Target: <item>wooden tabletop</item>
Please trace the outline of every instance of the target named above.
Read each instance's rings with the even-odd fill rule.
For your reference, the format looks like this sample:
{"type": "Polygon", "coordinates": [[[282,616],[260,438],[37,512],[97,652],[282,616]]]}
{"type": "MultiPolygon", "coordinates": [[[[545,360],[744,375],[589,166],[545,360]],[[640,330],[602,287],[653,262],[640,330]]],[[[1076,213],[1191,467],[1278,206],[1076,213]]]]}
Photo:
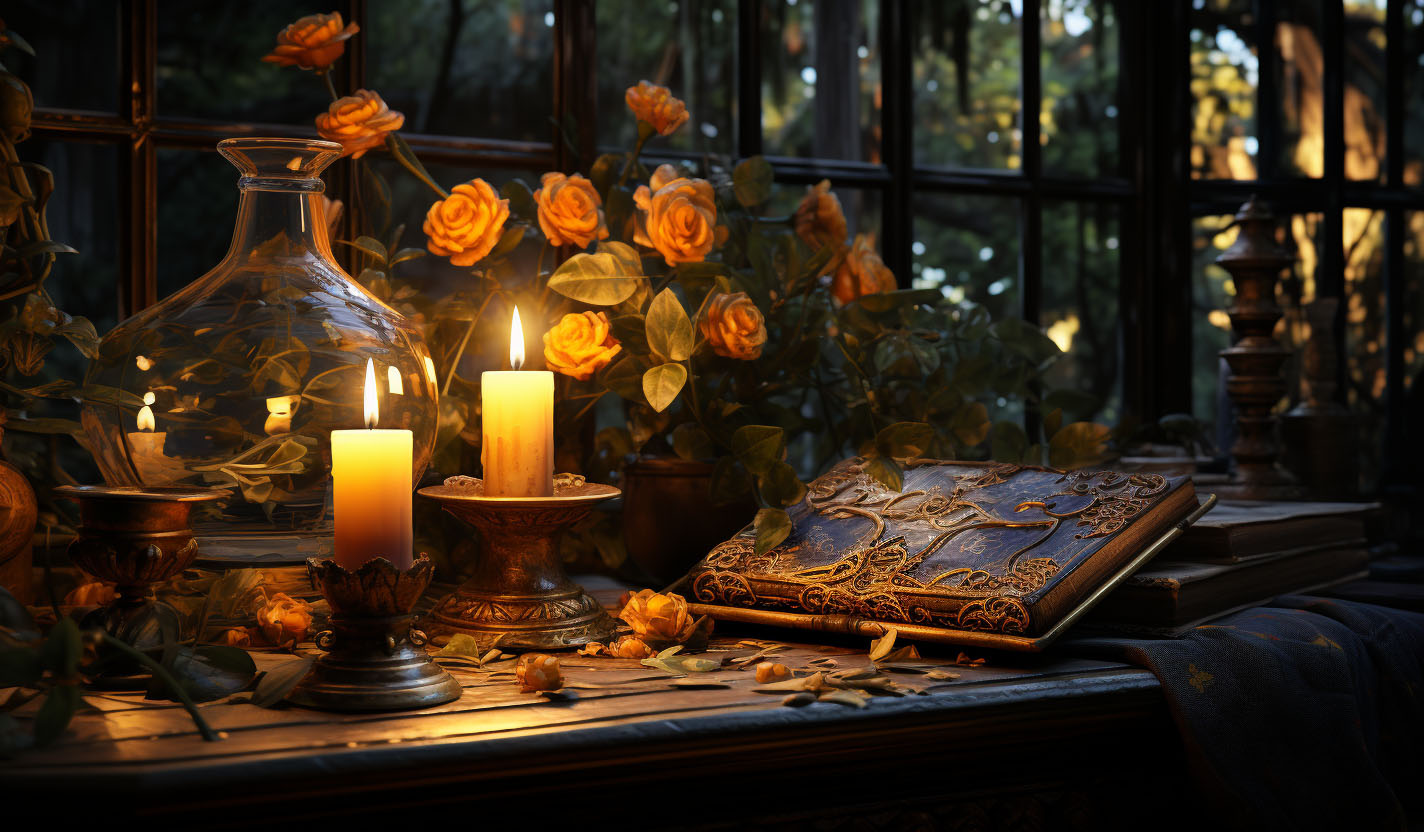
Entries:
{"type": "MultiPolygon", "coordinates": [[[[450,667],[465,689],[459,701],[423,711],[354,715],[287,707],[271,709],[222,701],[203,705],[203,713],[223,739],[205,743],[181,707],[131,694],[85,694],[98,713],[79,713],[59,743],[0,762],[0,791],[65,799],[80,792],[108,812],[200,821],[208,828],[243,825],[254,816],[407,815],[414,809],[445,805],[486,810],[536,804],[547,817],[614,820],[626,814],[626,792],[651,798],[701,781],[739,795],[737,805],[769,818],[800,805],[787,796],[799,794],[825,811],[852,812],[890,802],[901,811],[935,811],[931,806],[968,794],[995,795],[1012,807],[1101,790],[1119,796],[1123,783],[1142,778],[1142,761],[1161,758],[1179,768],[1175,739],[1157,682],[1148,672],[1118,664],[1053,654],[1031,657],[975,653],[988,661],[975,667],[959,664],[957,649],[926,653],[926,665],[941,673],[895,673],[896,680],[924,692],[900,697],[875,696],[864,709],[822,702],[798,708],[782,705],[783,694],[760,693],[752,670],[726,669],[688,676],[716,687],[676,687],[677,677],[631,660],[561,654],[568,689],[559,697],[520,692],[509,674],[512,661],[485,668],[450,667]]],[[[775,660],[797,669],[867,666],[867,644],[816,645],[782,639],[788,633],[743,630],[714,636],[711,650],[748,652],[744,638],[785,644],[775,660]]],[[[677,815],[662,819],[669,825],[688,827],[722,822],[715,813],[696,820],[677,815]]],[[[295,657],[257,652],[258,668],[269,669],[295,657]]]]}

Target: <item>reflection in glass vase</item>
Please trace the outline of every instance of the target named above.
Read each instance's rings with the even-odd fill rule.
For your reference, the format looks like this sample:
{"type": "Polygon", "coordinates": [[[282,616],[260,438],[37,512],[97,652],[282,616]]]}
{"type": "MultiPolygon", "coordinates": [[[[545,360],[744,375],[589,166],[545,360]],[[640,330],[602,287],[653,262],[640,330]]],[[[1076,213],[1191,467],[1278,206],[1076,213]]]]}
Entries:
{"type": "Polygon", "coordinates": [[[241,199],[231,251],[214,269],[163,301],[120,324],[104,338],[87,377],[82,421],[97,463],[110,485],[204,485],[228,489],[231,497],[194,521],[205,557],[281,563],[331,551],[330,430],[362,426],[362,378],[368,357],[382,369],[380,426],[414,431],[413,487],[429,462],[436,429],[437,397],[427,351],[415,326],[354,282],[333,260],[323,214],[320,172],[340,155],[338,144],[290,139],[245,139],[220,142],[218,150],[241,170],[241,199]]]}

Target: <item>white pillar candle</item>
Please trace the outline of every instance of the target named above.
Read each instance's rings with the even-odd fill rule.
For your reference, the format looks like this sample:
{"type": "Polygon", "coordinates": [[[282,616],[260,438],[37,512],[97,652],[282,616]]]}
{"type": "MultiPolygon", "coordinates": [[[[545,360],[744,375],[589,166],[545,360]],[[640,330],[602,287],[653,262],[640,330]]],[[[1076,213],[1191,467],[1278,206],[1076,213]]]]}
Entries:
{"type": "Polygon", "coordinates": [[[482,458],[485,495],[499,497],[546,497],[553,495],[553,431],[554,419],[553,372],[521,370],[525,356],[522,328],[516,307],[512,319],[510,356],[512,371],[491,371],[482,373],[482,458]]]}
{"type": "Polygon", "coordinates": [[[346,570],[354,570],[374,557],[385,557],[401,570],[409,569],[413,561],[412,491],[413,436],[410,430],[376,429],[378,417],[377,390],[373,363],[368,358],[364,403],[366,429],[331,431],[334,516],[336,528],[335,561],[346,570]]]}

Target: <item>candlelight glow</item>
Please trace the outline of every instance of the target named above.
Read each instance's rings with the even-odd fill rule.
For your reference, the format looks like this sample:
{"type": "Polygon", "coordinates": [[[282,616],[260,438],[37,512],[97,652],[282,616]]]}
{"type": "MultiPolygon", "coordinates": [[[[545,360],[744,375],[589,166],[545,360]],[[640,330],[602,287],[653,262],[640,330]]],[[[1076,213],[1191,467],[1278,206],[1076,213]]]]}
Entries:
{"type": "Polygon", "coordinates": [[[364,407],[365,427],[372,429],[376,427],[378,420],[378,413],[377,392],[373,360],[368,357],[364,390],[364,407]]]}
{"type": "Polygon", "coordinates": [[[510,359],[511,369],[520,370],[525,361],[525,354],[524,339],[519,312],[516,305],[513,312],[510,340],[510,359]]]}
{"type": "Polygon", "coordinates": [[[140,431],[154,431],[156,427],[155,419],[152,410],[148,405],[144,405],[139,409],[137,417],[137,429],[140,431]]]}
{"type": "Polygon", "coordinates": [[[388,367],[388,386],[389,392],[393,395],[403,395],[403,382],[400,373],[396,367],[393,365],[388,367]]]}
{"type": "Polygon", "coordinates": [[[437,381],[436,368],[432,358],[427,355],[423,359],[427,376],[431,384],[435,384],[437,381]]]}

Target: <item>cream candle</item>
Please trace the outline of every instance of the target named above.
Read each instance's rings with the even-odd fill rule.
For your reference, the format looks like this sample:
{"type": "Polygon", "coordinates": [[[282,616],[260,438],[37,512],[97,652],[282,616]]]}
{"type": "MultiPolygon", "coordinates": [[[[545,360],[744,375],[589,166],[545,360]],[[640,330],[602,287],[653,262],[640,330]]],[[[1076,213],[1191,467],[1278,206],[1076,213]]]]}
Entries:
{"type": "Polygon", "coordinates": [[[412,504],[413,436],[410,430],[376,429],[379,412],[374,362],[367,360],[364,403],[366,429],[331,431],[334,515],[336,528],[335,561],[346,570],[354,570],[374,557],[384,557],[400,570],[411,568],[413,547],[412,504]]]}
{"type": "Polygon", "coordinates": [[[482,373],[482,463],[485,495],[501,497],[544,497],[553,495],[553,373],[548,371],[522,371],[525,355],[522,329],[517,307],[512,318],[510,348],[511,371],[491,371],[482,373]]]}

